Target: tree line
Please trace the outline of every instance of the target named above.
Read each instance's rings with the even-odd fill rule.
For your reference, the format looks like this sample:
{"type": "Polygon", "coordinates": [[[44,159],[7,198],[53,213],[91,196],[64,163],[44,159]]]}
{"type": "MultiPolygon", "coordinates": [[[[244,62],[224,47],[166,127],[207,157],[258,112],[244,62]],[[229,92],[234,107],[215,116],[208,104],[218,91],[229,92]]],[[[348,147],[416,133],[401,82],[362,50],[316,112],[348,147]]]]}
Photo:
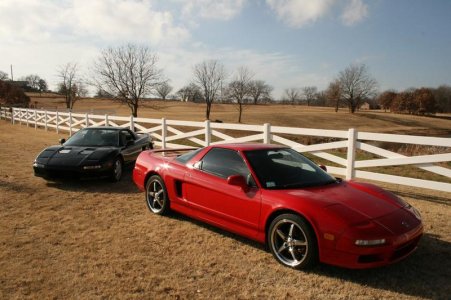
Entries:
{"type": "MultiPolygon", "coordinates": [[[[347,107],[350,113],[355,113],[365,103],[397,113],[422,114],[429,114],[437,112],[450,112],[451,86],[442,86],[436,89],[420,88],[398,92],[390,90],[377,94],[377,81],[373,78],[365,64],[352,64],[343,70],[333,79],[325,90],[319,91],[316,86],[293,87],[285,89],[282,101],[275,101],[272,96],[273,87],[264,81],[256,78],[256,74],[246,66],[241,66],[231,73],[227,72],[223,64],[217,60],[207,60],[192,66],[192,80],[172,95],[173,89],[169,79],[165,77],[162,69],[158,68],[158,55],[145,46],[127,44],[120,46],[104,49],[92,63],[88,75],[82,76],[78,64],[70,62],[57,68],[58,79],[57,92],[64,96],[67,108],[72,109],[77,101],[88,95],[88,85],[96,89],[96,97],[111,98],[120,101],[128,106],[133,116],[138,116],[139,105],[147,97],[154,95],[162,99],[179,99],[183,101],[202,102],[206,104],[205,118],[210,119],[212,104],[218,102],[235,104],[238,112],[237,122],[241,122],[244,109],[247,105],[265,103],[286,103],[294,105],[300,104],[333,107],[337,112],[339,108],[347,107]]],[[[44,92],[48,90],[46,81],[37,75],[29,75],[21,78],[32,91],[44,92]]],[[[0,80],[7,83],[8,75],[0,70],[0,80]]],[[[0,97],[5,98],[5,92],[0,97]]]]}

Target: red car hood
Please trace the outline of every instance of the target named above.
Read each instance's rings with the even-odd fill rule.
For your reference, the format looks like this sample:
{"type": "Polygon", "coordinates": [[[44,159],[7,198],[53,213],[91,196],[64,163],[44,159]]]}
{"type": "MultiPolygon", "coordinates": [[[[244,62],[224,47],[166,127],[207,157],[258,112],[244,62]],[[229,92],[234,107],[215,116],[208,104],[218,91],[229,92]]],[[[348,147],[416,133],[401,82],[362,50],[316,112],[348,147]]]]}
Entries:
{"type": "Polygon", "coordinates": [[[321,207],[324,207],[339,204],[343,205],[347,209],[357,212],[363,216],[370,219],[374,219],[391,214],[405,205],[398,197],[382,189],[372,185],[359,183],[350,181],[352,182],[344,182],[318,187],[304,189],[282,190],[276,191],[285,194],[290,198],[294,197],[302,199],[310,202],[314,202],[321,207]]]}

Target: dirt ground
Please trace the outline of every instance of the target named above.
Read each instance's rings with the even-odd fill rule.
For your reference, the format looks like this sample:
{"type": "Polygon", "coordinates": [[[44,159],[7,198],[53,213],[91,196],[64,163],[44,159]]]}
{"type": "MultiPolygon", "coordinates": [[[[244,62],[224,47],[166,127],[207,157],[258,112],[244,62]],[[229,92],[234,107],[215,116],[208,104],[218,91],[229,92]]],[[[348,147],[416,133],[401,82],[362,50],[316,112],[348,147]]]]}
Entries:
{"type": "Polygon", "coordinates": [[[291,270],[278,264],[262,246],[251,241],[197,222],[177,214],[167,217],[155,216],[147,211],[143,193],[139,192],[131,180],[131,170],[126,171],[120,183],[113,184],[103,180],[51,183],[33,176],[32,163],[37,154],[45,147],[57,143],[58,139],[66,136],[0,120],[0,299],[47,298],[61,299],[72,298],[124,298],[153,299],[158,298],[179,299],[204,298],[223,299],[228,298],[297,299],[448,299],[451,294],[451,198],[449,193],[440,193],[398,186],[386,186],[420,210],[424,219],[425,234],[414,254],[400,263],[383,268],[357,271],[321,265],[309,272],[291,270]]]}

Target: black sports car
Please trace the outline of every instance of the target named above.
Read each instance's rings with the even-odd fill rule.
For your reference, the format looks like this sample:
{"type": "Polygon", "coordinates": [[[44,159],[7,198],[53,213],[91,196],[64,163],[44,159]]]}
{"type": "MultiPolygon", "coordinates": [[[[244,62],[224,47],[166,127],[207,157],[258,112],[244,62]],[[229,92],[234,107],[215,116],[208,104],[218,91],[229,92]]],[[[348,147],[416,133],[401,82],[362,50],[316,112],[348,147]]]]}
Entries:
{"type": "Polygon", "coordinates": [[[47,148],[40,153],[35,160],[33,166],[35,176],[51,179],[91,177],[107,177],[114,181],[119,181],[121,177],[124,164],[133,163],[141,151],[153,148],[152,140],[149,134],[137,134],[126,128],[104,127],[89,127],[80,130],[66,141],[65,139],[60,140],[60,145],[51,146],[47,148]]]}

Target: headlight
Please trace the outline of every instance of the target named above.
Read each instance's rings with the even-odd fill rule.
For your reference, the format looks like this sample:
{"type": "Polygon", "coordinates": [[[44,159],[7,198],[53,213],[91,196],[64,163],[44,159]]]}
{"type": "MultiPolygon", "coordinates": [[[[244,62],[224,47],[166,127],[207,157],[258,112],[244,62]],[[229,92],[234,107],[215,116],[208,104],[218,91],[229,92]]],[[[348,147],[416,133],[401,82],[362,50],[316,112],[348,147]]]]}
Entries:
{"type": "Polygon", "coordinates": [[[382,245],[386,243],[386,240],[384,239],[377,239],[373,240],[357,240],[355,241],[355,245],[360,246],[375,246],[382,245]]]}
{"type": "Polygon", "coordinates": [[[415,208],[409,204],[407,204],[406,209],[413,213],[417,219],[421,221],[421,215],[419,211],[415,208]]]}
{"type": "Polygon", "coordinates": [[[44,168],[44,165],[36,162],[36,160],[33,164],[33,167],[42,168],[44,168]]]}
{"type": "Polygon", "coordinates": [[[100,165],[93,165],[91,166],[84,166],[83,169],[86,170],[100,169],[102,166],[100,165]]]}

